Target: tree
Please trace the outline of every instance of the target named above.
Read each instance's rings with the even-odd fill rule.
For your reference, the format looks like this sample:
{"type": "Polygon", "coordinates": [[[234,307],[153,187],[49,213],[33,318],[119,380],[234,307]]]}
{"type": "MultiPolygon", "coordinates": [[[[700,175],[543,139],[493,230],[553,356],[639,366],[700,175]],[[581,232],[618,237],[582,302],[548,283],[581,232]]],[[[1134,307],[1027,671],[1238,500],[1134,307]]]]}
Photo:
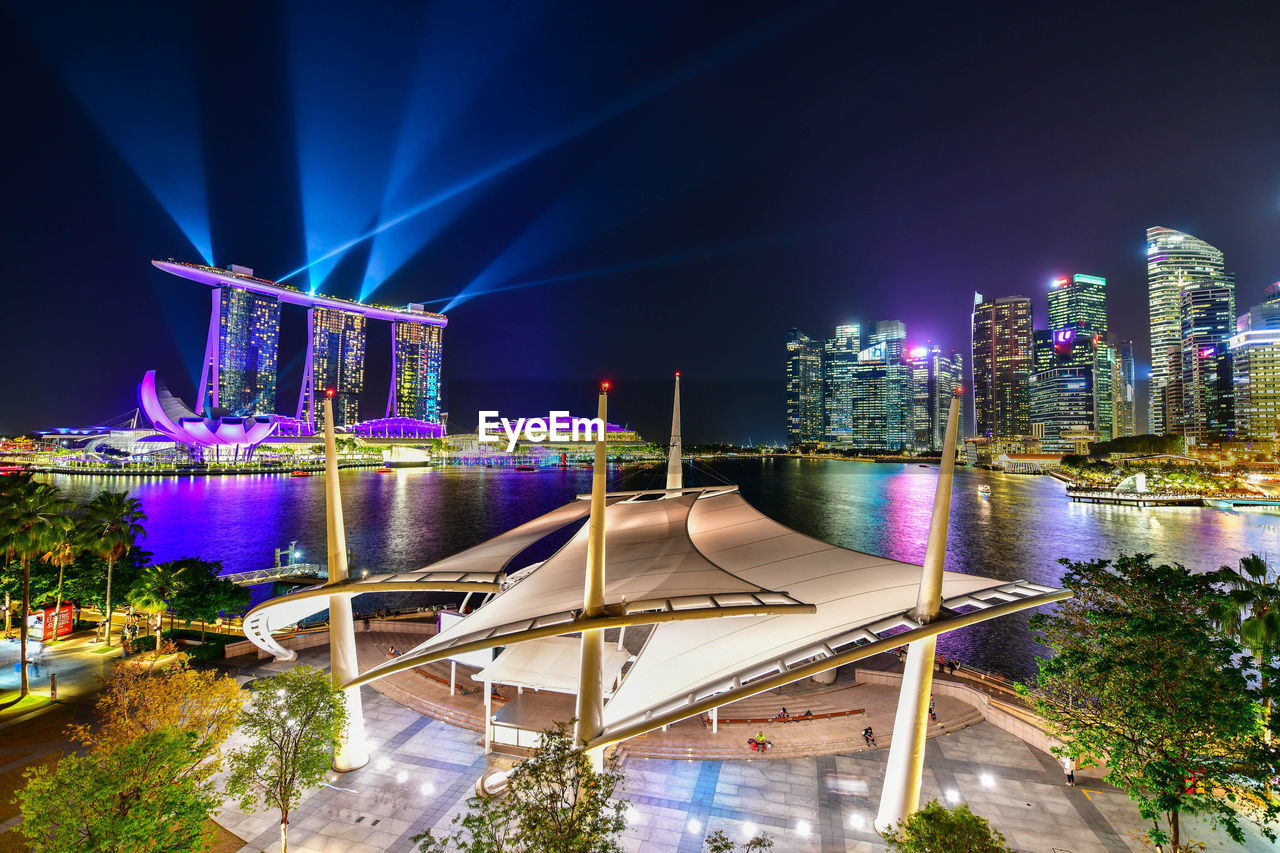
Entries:
{"type": "Polygon", "coordinates": [[[72,527],[68,524],[63,530],[64,541],[55,545],[52,549],[41,557],[41,562],[48,563],[58,568],[58,578],[55,598],[54,623],[51,635],[56,640],[60,632],[60,625],[62,618],[62,597],[64,573],[66,568],[74,562],[74,553],[71,542],[72,527]]]}
{"type": "Polygon", "coordinates": [[[1220,626],[1231,636],[1235,637],[1252,653],[1259,676],[1264,708],[1264,720],[1269,721],[1271,708],[1268,679],[1269,673],[1280,661],[1280,573],[1268,566],[1264,558],[1255,553],[1239,560],[1239,570],[1223,565],[1215,576],[1215,580],[1226,588],[1228,598],[1215,616],[1220,626]]]}
{"type": "Polygon", "coordinates": [[[174,665],[158,671],[135,666],[118,666],[105,681],[96,704],[98,724],[92,727],[81,724],[71,726],[70,738],[95,753],[110,752],[151,733],[167,729],[191,736],[190,742],[197,766],[195,776],[202,780],[217,769],[218,750],[235,729],[243,707],[243,692],[232,677],[216,672],[194,670],[180,658],[174,665]]]}
{"type": "MultiPolygon", "coordinates": [[[[149,614],[164,614],[185,584],[185,575],[194,560],[184,559],[153,564],[144,568],[126,594],[126,600],[132,605],[149,614]]],[[[171,615],[170,630],[173,628],[171,615]]]]}
{"type": "Polygon", "coordinates": [[[250,810],[260,805],[280,811],[281,853],[287,853],[287,832],[290,812],[298,803],[304,791],[320,783],[331,766],[333,753],[346,724],[346,707],[340,689],[334,687],[328,674],[308,666],[298,666],[274,678],[271,686],[259,692],[241,718],[241,726],[250,743],[227,757],[231,770],[225,786],[227,795],[237,799],[242,809],[250,810]]]}
{"type": "Polygon", "coordinates": [[[20,696],[25,697],[29,692],[29,676],[26,664],[29,627],[30,591],[30,565],[32,560],[50,551],[65,540],[66,532],[71,523],[68,513],[70,502],[61,496],[60,490],[55,486],[34,482],[29,474],[6,477],[0,489],[0,533],[6,552],[18,556],[22,567],[22,620],[20,624],[20,696]]]}
{"type": "MultiPolygon", "coordinates": [[[[1051,614],[1039,614],[1030,621],[1040,640],[1054,651],[1053,658],[1042,659],[1034,696],[1038,712],[1049,722],[1049,734],[1063,743],[1054,753],[1073,758],[1083,766],[1106,765],[1106,781],[1126,791],[1152,826],[1147,836],[1182,851],[1180,815],[1198,814],[1224,829],[1233,840],[1244,843],[1238,812],[1231,807],[1240,793],[1261,794],[1276,765],[1261,739],[1261,726],[1239,659],[1241,647],[1215,629],[1213,618],[1223,604],[1210,576],[1193,574],[1180,565],[1153,565],[1150,555],[1120,556],[1116,561],[1061,562],[1068,569],[1063,582],[1074,594],[1051,614]]],[[[1264,824],[1275,817],[1276,808],[1270,803],[1259,814],[1261,832],[1274,841],[1274,833],[1264,824]]]]}
{"type": "Polygon", "coordinates": [[[705,840],[708,853],[752,853],[756,851],[772,850],[774,846],[772,838],[766,834],[756,836],[739,846],[721,830],[716,830],[708,835],[705,840]]]}
{"type": "Polygon", "coordinates": [[[201,642],[204,640],[206,624],[217,619],[220,613],[240,611],[250,603],[250,593],[248,589],[218,576],[222,568],[221,563],[204,561],[194,558],[177,561],[185,566],[178,590],[170,600],[169,607],[172,614],[185,621],[201,620],[201,642]]]}
{"type": "Polygon", "coordinates": [[[438,839],[429,831],[414,837],[422,853],[448,850],[446,843],[465,853],[613,853],[620,850],[616,839],[625,827],[626,802],[611,799],[623,776],[613,755],[606,760],[603,771],[595,772],[585,751],[573,740],[569,723],[557,723],[544,733],[534,754],[511,770],[506,791],[501,797],[477,796],[467,800],[468,812],[453,819],[454,834],[438,839]]]}
{"type": "Polygon", "coordinates": [[[145,537],[145,531],[141,524],[147,518],[141,507],[140,501],[123,492],[108,492],[101,493],[89,503],[81,523],[81,533],[84,538],[85,547],[94,550],[107,564],[107,578],[104,623],[106,627],[105,644],[111,647],[112,613],[111,593],[114,565],[135,546],[137,540],[145,537]]]}
{"type": "Polygon", "coordinates": [[[990,826],[987,820],[972,813],[965,803],[949,809],[934,800],[884,833],[890,850],[905,853],[1013,853],[1012,848],[1008,847],[1002,834],[990,826]]]}
{"type": "Polygon", "coordinates": [[[220,803],[214,792],[200,788],[191,770],[198,758],[193,736],[167,727],[89,755],[68,755],[52,769],[41,767],[26,772],[27,785],[17,796],[23,819],[18,827],[34,853],[78,853],[89,850],[110,850],[125,853],[184,853],[195,850],[207,850],[212,839],[205,822],[220,803]]]}

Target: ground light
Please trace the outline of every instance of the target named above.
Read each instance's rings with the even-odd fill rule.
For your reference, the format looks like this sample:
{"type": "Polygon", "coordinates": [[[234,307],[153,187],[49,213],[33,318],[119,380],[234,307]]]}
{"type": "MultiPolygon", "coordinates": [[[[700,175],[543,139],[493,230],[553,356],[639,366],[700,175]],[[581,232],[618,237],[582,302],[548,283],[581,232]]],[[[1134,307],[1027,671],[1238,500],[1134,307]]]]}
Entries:
{"type": "Polygon", "coordinates": [[[808,837],[811,832],[811,826],[809,822],[805,820],[799,820],[796,825],[796,832],[803,837],[808,837]]]}
{"type": "Polygon", "coordinates": [[[700,833],[702,829],[702,825],[700,821],[695,818],[688,821],[686,827],[688,832],[693,833],[700,833]]]}

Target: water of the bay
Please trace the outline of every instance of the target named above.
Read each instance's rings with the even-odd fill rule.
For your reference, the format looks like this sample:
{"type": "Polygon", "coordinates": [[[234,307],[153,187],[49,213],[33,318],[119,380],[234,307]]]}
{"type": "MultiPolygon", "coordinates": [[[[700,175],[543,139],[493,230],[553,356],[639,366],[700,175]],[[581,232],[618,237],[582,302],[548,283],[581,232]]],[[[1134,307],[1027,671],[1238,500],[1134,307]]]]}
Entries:
{"type": "MultiPolygon", "coordinates": [[[[956,470],[946,568],[1006,580],[1022,578],[1055,585],[1063,573],[1058,558],[1087,559],[1143,552],[1202,571],[1234,563],[1251,552],[1280,557],[1280,515],[1189,507],[1139,508],[1073,503],[1066,498],[1063,485],[1051,478],[960,468],[956,470]],[[982,483],[992,486],[989,497],[977,493],[982,483]]],[[[389,474],[349,469],[340,473],[348,543],[358,571],[395,572],[420,568],[557,507],[590,488],[590,470],[549,469],[534,473],[502,469],[401,469],[389,474]]],[[[324,477],[261,476],[192,478],[108,478],[60,475],[50,478],[77,501],[87,501],[103,489],[127,490],[141,500],[148,516],[144,546],[158,561],[193,555],[222,562],[226,571],[242,571],[272,566],[274,549],[296,540],[304,561],[325,563],[324,477]]],[[[938,470],[936,466],[767,458],[699,462],[685,482],[710,484],[718,477],[739,484],[743,495],[761,511],[791,528],[846,547],[912,563],[922,562],[938,470]]],[[[945,635],[938,644],[942,652],[979,667],[1025,679],[1034,674],[1034,656],[1040,652],[1029,633],[1024,612],[945,635]]],[[[610,488],[661,487],[661,468],[631,474],[611,467],[610,488]]]]}

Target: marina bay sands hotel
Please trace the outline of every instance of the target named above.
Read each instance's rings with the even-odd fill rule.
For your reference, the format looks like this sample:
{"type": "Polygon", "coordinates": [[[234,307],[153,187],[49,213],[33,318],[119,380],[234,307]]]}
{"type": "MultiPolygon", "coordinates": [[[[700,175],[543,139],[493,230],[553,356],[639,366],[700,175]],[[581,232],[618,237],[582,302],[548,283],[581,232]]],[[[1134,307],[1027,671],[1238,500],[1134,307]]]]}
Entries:
{"type": "Polygon", "coordinates": [[[232,265],[226,270],[197,264],[152,260],[157,269],[213,287],[212,309],[196,412],[218,411],[231,416],[275,415],[277,411],[277,372],[281,303],[295,304],[307,307],[307,347],[302,386],[295,414],[301,431],[317,433],[323,429],[323,398],[326,389],[334,388],[333,412],[335,428],[359,423],[360,400],[363,392],[367,321],[380,320],[392,322],[392,379],[385,416],[440,424],[440,377],[442,334],[448,318],[412,303],[404,308],[391,308],[307,293],[289,286],[253,276],[253,269],[232,265]]]}

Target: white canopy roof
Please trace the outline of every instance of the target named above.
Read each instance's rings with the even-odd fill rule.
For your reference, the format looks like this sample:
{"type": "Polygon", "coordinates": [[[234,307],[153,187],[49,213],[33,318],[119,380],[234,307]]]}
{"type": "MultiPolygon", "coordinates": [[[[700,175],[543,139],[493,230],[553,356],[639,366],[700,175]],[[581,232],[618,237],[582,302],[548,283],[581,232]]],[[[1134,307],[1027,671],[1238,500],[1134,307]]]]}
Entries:
{"type": "MultiPolygon", "coordinates": [[[[580,639],[560,636],[532,640],[510,645],[485,669],[470,676],[476,680],[576,695],[578,687],[580,639]]],[[[611,646],[605,646],[602,664],[602,682],[608,689],[619,676],[630,655],[611,646]]]]}

